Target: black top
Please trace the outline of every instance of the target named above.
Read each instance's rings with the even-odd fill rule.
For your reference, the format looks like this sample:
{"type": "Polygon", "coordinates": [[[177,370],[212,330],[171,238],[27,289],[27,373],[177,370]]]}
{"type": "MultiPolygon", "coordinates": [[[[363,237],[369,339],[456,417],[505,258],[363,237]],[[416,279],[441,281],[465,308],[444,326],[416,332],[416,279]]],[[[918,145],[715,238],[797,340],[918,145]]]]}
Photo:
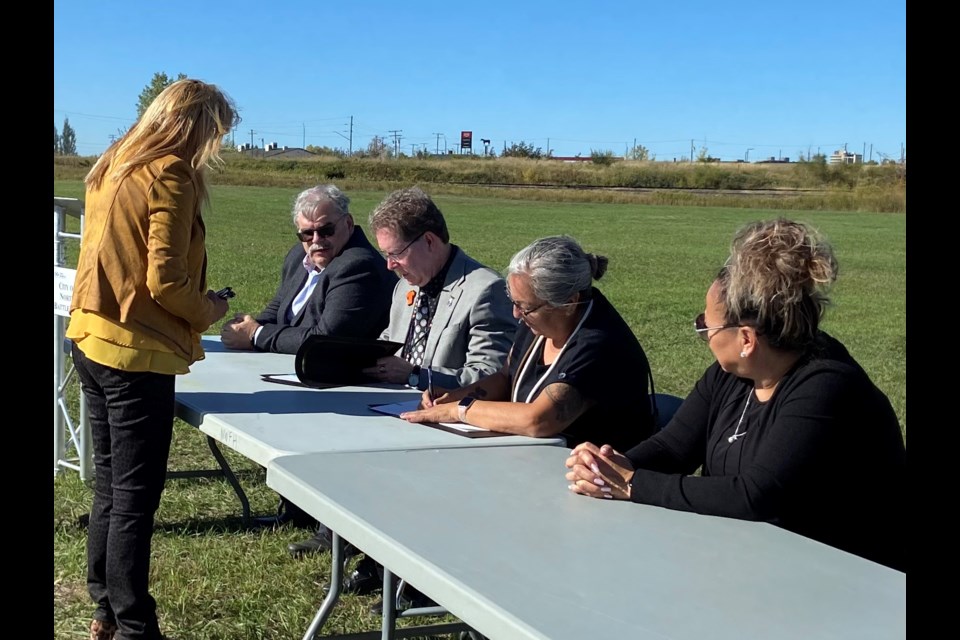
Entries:
{"type": "Polygon", "coordinates": [[[626,453],[636,468],[631,491],[633,501],[680,510],[770,523],[905,572],[905,512],[906,454],[900,427],[892,405],[840,342],[822,333],[815,353],[804,357],[782,378],[769,401],[760,403],[753,392],[753,382],[724,372],[717,362],[708,368],[665,429],[626,453]],[[703,464],[700,477],[690,475],[703,464]],[[743,435],[730,442],[735,432],[743,435]]]}
{"type": "MultiPolygon", "coordinates": [[[[569,448],[588,440],[597,444],[610,444],[622,452],[653,433],[653,422],[648,394],[649,367],[645,353],[629,326],[598,289],[592,290],[593,306],[579,331],[571,338],[556,364],[536,392],[531,401],[549,384],[561,382],[571,385],[585,398],[595,401],[594,405],[560,434],[565,437],[569,448]]],[[[521,361],[537,337],[522,322],[517,330],[510,360],[511,385],[515,385],[521,361]]],[[[531,390],[550,367],[543,364],[542,345],[533,356],[534,360],[519,385],[516,401],[525,402],[531,390]]]]}

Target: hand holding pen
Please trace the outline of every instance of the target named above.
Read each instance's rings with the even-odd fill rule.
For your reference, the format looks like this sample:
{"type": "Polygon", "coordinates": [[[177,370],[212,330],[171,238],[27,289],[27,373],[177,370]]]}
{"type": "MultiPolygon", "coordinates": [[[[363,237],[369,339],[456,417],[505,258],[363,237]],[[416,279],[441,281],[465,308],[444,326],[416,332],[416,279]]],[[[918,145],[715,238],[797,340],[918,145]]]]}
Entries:
{"type": "Polygon", "coordinates": [[[422,394],[420,404],[422,409],[426,409],[452,401],[449,392],[441,388],[434,387],[432,376],[432,371],[428,368],[426,368],[428,384],[426,389],[422,394]]]}

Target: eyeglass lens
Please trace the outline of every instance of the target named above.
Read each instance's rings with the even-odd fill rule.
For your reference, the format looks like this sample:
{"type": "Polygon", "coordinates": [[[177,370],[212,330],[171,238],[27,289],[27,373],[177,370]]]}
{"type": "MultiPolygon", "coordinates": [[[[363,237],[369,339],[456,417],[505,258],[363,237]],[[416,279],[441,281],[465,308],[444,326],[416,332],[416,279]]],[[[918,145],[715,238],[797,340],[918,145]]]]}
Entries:
{"type": "Polygon", "coordinates": [[[325,238],[333,236],[336,232],[337,224],[339,220],[335,222],[326,224],[320,227],[316,228],[298,229],[297,236],[304,242],[312,240],[315,233],[321,238],[325,238]]]}
{"type": "Polygon", "coordinates": [[[389,260],[399,261],[403,255],[411,246],[423,237],[426,232],[422,232],[399,251],[394,253],[383,253],[384,257],[389,260]]]}

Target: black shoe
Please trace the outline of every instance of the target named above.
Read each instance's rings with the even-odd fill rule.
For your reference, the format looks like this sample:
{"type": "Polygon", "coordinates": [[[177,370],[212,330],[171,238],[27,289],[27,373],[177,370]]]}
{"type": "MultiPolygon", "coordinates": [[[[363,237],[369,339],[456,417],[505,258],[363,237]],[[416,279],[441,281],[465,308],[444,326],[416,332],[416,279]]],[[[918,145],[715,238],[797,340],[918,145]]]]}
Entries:
{"type": "Polygon", "coordinates": [[[344,583],[343,592],[359,595],[367,595],[373,593],[382,588],[382,577],[379,575],[377,563],[365,555],[357,565],[355,569],[344,583]]]}
{"type": "Polygon", "coordinates": [[[318,521],[291,502],[286,499],[281,497],[281,502],[278,511],[278,520],[282,523],[291,522],[294,527],[308,529],[313,529],[324,526],[318,521]]]}
{"type": "MultiPolygon", "coordinates": [[[[397,613],[408,609],[416,608],[435,607],[440,605],[412,586],[407,583],[404,587],[398,599],[397,613]]],[[[370,609],[370,613],[375,616],[382,616],[383,612],[383,600],[379,599],[370,609]]]]}
{"type": "MultiPolygon", "coordinates": [[[[324,551],[332,551],[332,533],[325,525],[320,525],[315,534],[311,538],[297,542],[289,544],[287,548],[290,554],[296,558],[324,551]]],[[[351,543],[345,541],[344,548],[345,559],[357,555],[358,551],[351,543]]]]}

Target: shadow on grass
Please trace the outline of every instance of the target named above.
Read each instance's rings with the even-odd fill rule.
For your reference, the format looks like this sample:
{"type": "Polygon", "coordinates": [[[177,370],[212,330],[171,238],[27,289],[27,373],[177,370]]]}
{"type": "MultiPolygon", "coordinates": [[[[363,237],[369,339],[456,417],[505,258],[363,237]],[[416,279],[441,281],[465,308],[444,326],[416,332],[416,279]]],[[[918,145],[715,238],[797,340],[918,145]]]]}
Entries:
{"type": "MultiPolygon", "coordinates": [[[[154,534],[159,532],[188,535],[206,533],[222,534],[227,533],[242,533],[264,529],[277,528],[270,525],[261,525],[254,522],[244,524],[243,518],[239,516],[226,516],[222,517],[200,518],[171,522],[166,522],[154,526],[154,534]]],[[[86,530],[89,526],[90,513],[84,513],[77,517],[74,523],[75,527],[80,530],[86,530]]]]}

